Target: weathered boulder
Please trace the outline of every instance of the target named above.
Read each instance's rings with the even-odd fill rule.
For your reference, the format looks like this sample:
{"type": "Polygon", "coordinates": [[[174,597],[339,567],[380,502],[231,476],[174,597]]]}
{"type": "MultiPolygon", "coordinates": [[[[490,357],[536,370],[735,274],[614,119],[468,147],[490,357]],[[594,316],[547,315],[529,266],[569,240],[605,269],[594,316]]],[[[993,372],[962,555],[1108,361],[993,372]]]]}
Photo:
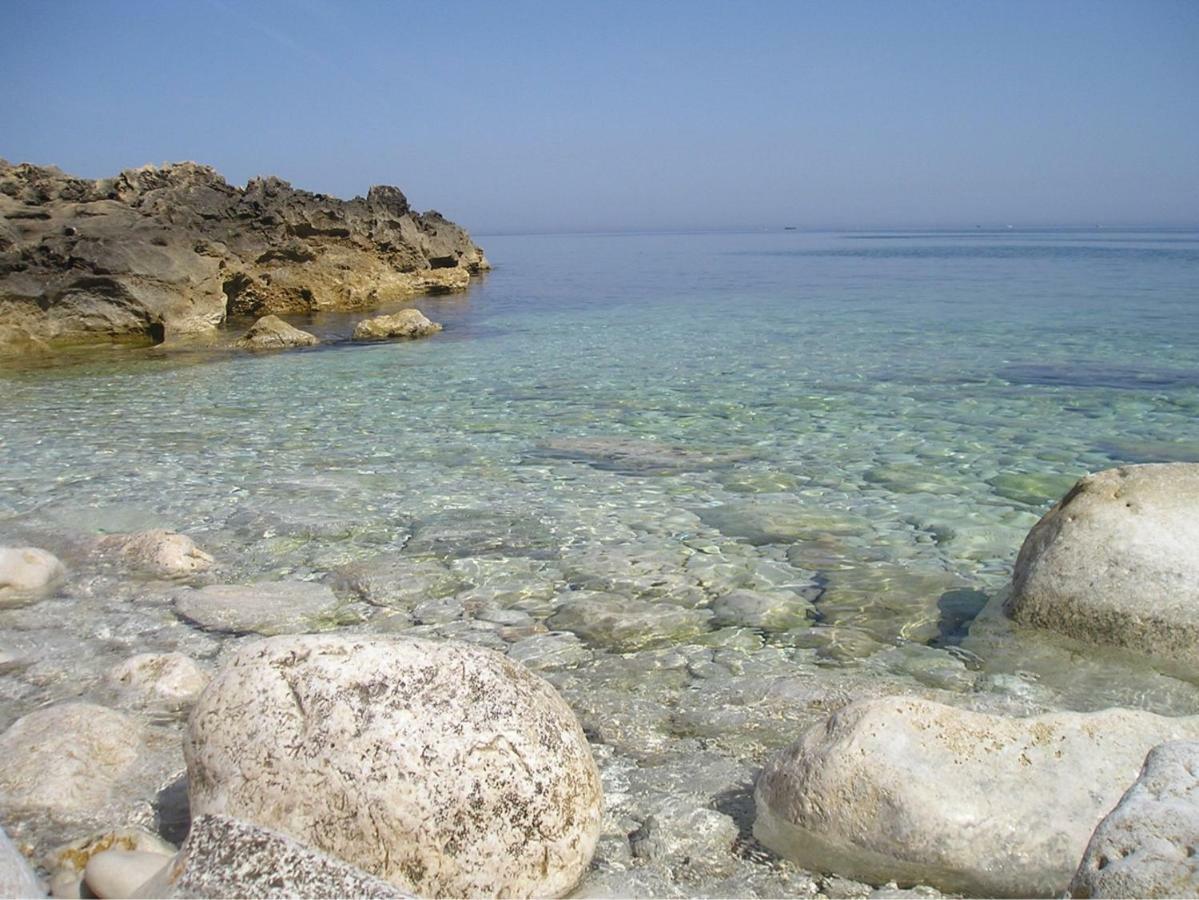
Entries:
{"type": "Polygon", "coordinates": [[[106,674],[107,681],[123,695],[137,705],[183,705],[193,702],[205,688],[210,679],[208,674],[196,661],[180,652],[137,654],[111,668],[106,674]]]}
{"type": "Polygon", "coordinates": [[[0,547],[0,608],[27,604],[50,594],[65,578],[65,569],[60,561],[52,554],[42,549],[30,547],[0,547]]]}
{"type": "Polygon", "coordinates": [[[1104,471],[1085,477],[1032,528],[1020,551],[1015,568],[1012,593],[1004,608],[1019,623],[1050,629],[1076,639],[1116,646],[1178,662],[1199,670],[1199,464],[1175,463],[1128,466],[1104,471]]]}
{"type": "Polygon", "coordinates": [[[448,642],[325,635],[259,641],[238,651],[205,692],[192,713],[185,744],[192,814],[225,814],[277,830],[416,893],[435,896],[558,896],[572,888],[591,858],[600,829],[600,784],[587,741],[571,710],[547,683],[498,654],[472,646],[448,642]]]}
{"type": "Polygon", "coordinates": [[[443,330],[441,325],[431,321],[416,309],[404,309],[390,315],[382,315],[358,322],[353,330],[353,341],[372,341],[398,339],[412,339],[427,336],[443,330]]]}
{"type": "Polygon", "coordinates": [[[213,557],[197,547],[193,539],[186,535],[161,529],[104,536],[97,541],[96,548],[100,553],[115,555],[132,568],[163,578],[186,577],[206,570],[213,564],[213,557]]]}
{"type": "Polygon", "coordinates": [[[222,632],[274,635],[322,630],[339,624],[339,612],[343,604],[328,586],[311,582],[286,581],[282,582],[260,582],[242,585],[208,585],[198,589],[183,589],[174,596],[175,611],[184,619],[206,630],[222,632]]]}
{"type": "Polygon", "coordinates": [[[236,346],[242,349],[261,351],[267,351],[314,346],[321,343],[316,336],[295,327],[274,315],[267,315],[257,320],[242,339],[237,342],[236,346]]]}
{"type": "Polygon", "coordinates": [[[46,896],[46,891],[33,868],[9,838],[4,829],[0,827],[0,897],[28,900],[28,898],[42,898],[46,896]]]}
{"type": "Polygon", "coordinates": [[[310,898],[351,897],[372,898],[411,897],[391,883],[375,877],[341,860],[315,850],[275,831],[232,818],[216,815],[200,815],[193,820],[187,839],[175,858],[164,860],[166,864],[124,896],[155,898],[310,898]]]}
{"type": "Polygon", "coordinates": [[[1199,742],[1169,742],[1153,749],[1147,756],[1140,777],[1094,831],[1069,890],[1072,897],[1199,897],[1199,861],[1195,849],[1199,844],[1199,742]]]}
{"type": "Polygon", "coordinates": [[[192,162],[127,170],[115,177],[94,181],[72,177],[54,168],[0,163],[0,347],[121,340],[156,343],[182,336],[209,333],[229,316],[254,316],[369,307],[431,291],[440,292],[464,289],[472,274],[490,268],[482,252],[463,230],[435,212],[414,213],[400,190],[382,185],[349,202],[296,189],[276,178],[253,178],[244,189],[227,184],[215,170],[192,162]]]}
{"type": "Polygon", "coordinates": [[[1064,891],[1094,827],[1134,779],[1147,750],[1166,739],[1199,737],[1199,717],[1174,719],[1118,708],[1092,713],[1059,712],[1028,718],[995,717],[904,696],[851,703],[770,761],[757,782],[755,836],[767,846],[803,866],[872,882],[927,883],[945,891],[982,896],[1053,896],[1064,891]]]}
{"type": "Polygon", "coordinates": [[[137,760],[142,742],[142,728],[137,719],[114,710],[88,703],[65,703],[37,710],[17,720],[0,738],[0,811],[47,814],[53,817],[70,817],[95,811],[108,802],[114,785],[137,760]]]}

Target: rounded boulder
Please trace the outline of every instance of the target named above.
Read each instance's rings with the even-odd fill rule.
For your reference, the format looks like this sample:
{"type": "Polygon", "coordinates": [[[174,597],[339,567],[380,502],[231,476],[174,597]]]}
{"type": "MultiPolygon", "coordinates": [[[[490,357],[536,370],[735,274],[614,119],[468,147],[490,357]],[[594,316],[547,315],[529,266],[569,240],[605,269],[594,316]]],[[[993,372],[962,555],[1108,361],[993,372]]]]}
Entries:
{"type": "Polygon", "coordinates": [[[1012,593],[1004,608],[1019,623],[1049,629],[1075,639],[1122,648],[1174,661],[1199,670],[1199,464],[1176,463],[1128,466],[1102,471],[1081,479],[1030,531],[1021,549],[1015,567],[1012,593]]]}
{"type": "Polygon", "coordinates": [[[575,885],[591,859],[600,830],[601,794],[598,773],[583,731],[568,706],[548,683],[497,653],[460,643],[335,635],[273,637],[241,648],[212,682],[193,710],[185,743],[192,815],[229,815],[276,830],[423,896],[562,896],[575,885]]]}

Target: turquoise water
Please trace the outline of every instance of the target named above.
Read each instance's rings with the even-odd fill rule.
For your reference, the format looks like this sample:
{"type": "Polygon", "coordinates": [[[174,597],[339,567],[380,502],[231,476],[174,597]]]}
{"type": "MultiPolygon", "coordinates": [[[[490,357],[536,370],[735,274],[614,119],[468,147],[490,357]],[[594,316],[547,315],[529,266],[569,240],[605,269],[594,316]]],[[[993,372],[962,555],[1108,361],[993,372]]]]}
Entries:
{"type": "MultiPolygon", "coordinates": [[[[161,526],[188,533],[219,562],[201,581],[302,580],[328,582],[346,603],[338,627],[473,640],[510,654],[550,678],[577,711],[600,757],[614,823],[596,872],[628,850],[625,837],[665,793],[694,791],[702,803],[744,812],[752,767],[847,698],[898,691],[1013,712],[1128,705],[1174,714],[1199,712],[1196,687],[1142,662],[1015,629],[983,605],[1002,595],[1024,534],[1080,474],[1124,463],[1199,459],[1199,233],[1011,232],[863,234],[757,233],[480,237],[496,268],[462,296],[417,301],[446,331],[422,342],[359,346],[344,343],[356,317],[330,314],[296,322],[331,341],[316,350],[269,355],[132,351],[10,363],[0,373],[0,543],[32,543],[60,553],[73,573],[61,596],[22,610],[0,610],[0,637],[38,662],[0,668],[0,725],[42,704],[79,696],[104,701],[103,671],[134,652],[182,649],[212,666],[242,637],[203,632],[172,614],[170,585],[125,573],[88,555],[87,536],[161,526]]],[[[700,872],[690,884],[743,895],[784,891],[747,855],[743,880],[716,887],[700,872]]]]}

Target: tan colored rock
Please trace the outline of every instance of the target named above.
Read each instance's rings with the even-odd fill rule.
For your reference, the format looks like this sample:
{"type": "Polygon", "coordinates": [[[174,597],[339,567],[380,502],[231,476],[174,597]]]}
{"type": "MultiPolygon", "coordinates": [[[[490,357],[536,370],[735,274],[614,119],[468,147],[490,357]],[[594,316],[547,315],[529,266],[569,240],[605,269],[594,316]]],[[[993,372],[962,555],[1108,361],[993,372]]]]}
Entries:
{"type": "Polygon", "coordinates": [[[269,351],[314,346],[321,343],[316,336],[295,327],[274,315],[267,315],[257,320],[242,339],[235,344],[238,348],[257,351],[269,351]]]}
{"type": "Polygon", "coordinates": [[[161,577],[185,577],[209,569],[214,561],[212,556],[197,547],[193,539],[185,535],[161,529],[155,529],[136,533],[108,535],[100,539],[97,545],[100,552],[118,555],[130,567],[161,577]]]}
{"type": "Polygon", "coordinates": [[[171,705],[184,705],[194,702],[210,680],[208,673],[191,658],[180,652],[137,654],[108,670],[106,678],[110,684],[138,705],[166,704],[171,705]]]}
{"type": "Polygon", "coordinates": [[[545,681],[494,652],[461,643],[330,635],[311,635],[265,640],[239,649],[193,710],[185,743],[192,815],[227,815],[268,827],[424,896],[562,896],[576,884],[589,862],[600,832],[600,783],[587,741],[571,710],[545,681]]]}
{"type": "Polygon", "coordinates": [[[442,326],[427,319],[418,309],[405,309],[393,314],[381,316],[361,321],[354,328],[353,337],[354,341],[372,341],[398,339],[411,339],[428,336],[442,330],[442,326]]]}
{"type": "Polygon", "coordinates": [[[1060,895],[1067,887],[1093,829],[1136,777],[1147,750],[1164,740],[1199,737],[1199,717],[1168,718],[1134,710],[1110,709],[1092,713],[1061,712],[1026,718],[996,717],[903,696],[851,703],[769,762],[756,784],[754,834],[764,845],[805,867],[877,884],[892,880],[975,896],[1028,897],[1060,895]]]}
{"type": "Polygon", "coordinates": [[[109,801],[114,785],[137,760],[142,742],[142,727],[137,719],[111,709],[87,703],[66,703],[40,709],[17,720],[0,738],[0,809],[7,813],[21,812],[42,813],[55,817],[70,817],[96,811],[109,801]]]}
{"type": "Polygon", "coordinates": [[[1120,647],[1177,662],[1199,671],[1199,464],[1175,463],[1119,467],[1085,477],[1032,528],[1020,551],[1014,572],[1013,591],[1004,608],[1019,623],[1049,629],[1083,641],[1120,647]]]}
{"type": "Polygon", "coordinates": [[[62,583],[66,575],[64,566],[54,555],[42,549],[30,547],[0,547],[0,608],[25,605],[49,595],[62,583]]]}

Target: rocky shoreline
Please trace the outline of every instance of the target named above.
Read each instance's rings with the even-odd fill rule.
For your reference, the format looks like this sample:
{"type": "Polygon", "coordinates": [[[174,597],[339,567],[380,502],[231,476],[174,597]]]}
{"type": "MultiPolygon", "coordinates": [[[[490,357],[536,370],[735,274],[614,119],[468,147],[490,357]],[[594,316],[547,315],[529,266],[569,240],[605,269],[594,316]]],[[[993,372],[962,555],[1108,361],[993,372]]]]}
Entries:
{"type": "MultiPolygon", "coordinates": [[[[807,705],[791,744],[759,761],[706,751],[644,769],[626,767],[638,737],[601,713],[603,702],[572,687],[572,667],[609,644],[614,679],[670,669],[672,653],[694,671],[715,663],[682,647],[780,612],[752,590],[727,593],[712,604],[640,603],[583,588],[478,610],[477,629],[386,635],[382,623],[362,632],[363,613],[346,596],[389,611],[424,609],[423,621],[436,622],[459,573],[427,556],[394,561],[391,567],[352,565],[323,582],[213,583],[222,563],[182,534],[152,531],[0,551],[0,607],[18,614],[52,604],[78,571],[103,565],[127,578],[151,578],[136,601],[222,649],[205,659],[183,652],[134,654],[107,671],[110,703],[64,701],[29,712],[0,735],[0,818],[18,844],[0,843],[0,894],[78,896],[85,889],[98,896],[550,896],[686,895],[690,875],[704,872],[709,892],[753,883],[759,895],[850,897],[1017,896],[1187,896],[1199,890],[1194,792],[1199,785],[1199,716],[1168,717],[1131,709],[1072,712],[953,690],[840,674],[833,690],[806,677],[769,684],[782,708],[807,705]],[[532,627],[536,608],[549,628],[532,627]]],[[[1031,530],[1018,559],[1006,611],[1036,610],[1037,626],[1160,660],[1196,676],[1188,619],[1199,595],[1199,464],[1126,466],[1085,477],[1031,530]]],[[[699,734],[705,715],[734,712],[711,697],[696,697],[708,710],[672,709],[673,728],[699,734]]],[[[6,650],[0,670],[36,680],[37,661],[6,650]]],[[[810,605],[796,594],[799,621],[810,605]]]]}
{"type": "Polygon", "coordinates": [[[375,185],[366,196],[347,201],[298,189],[275,177],[252,179],[243,189],[229,184],[212,168],[189,162],[127,170],[114,177],[95,181],[76,178],[54,168],[0,161],[0,354],[96,344],[203,346],[226,321],[334,310],[362,310],[423,295],[465,290],[472,276],[491,268],[485,256],[464,230],[434,211],[416,213],[398,188],[375,185]]]}

